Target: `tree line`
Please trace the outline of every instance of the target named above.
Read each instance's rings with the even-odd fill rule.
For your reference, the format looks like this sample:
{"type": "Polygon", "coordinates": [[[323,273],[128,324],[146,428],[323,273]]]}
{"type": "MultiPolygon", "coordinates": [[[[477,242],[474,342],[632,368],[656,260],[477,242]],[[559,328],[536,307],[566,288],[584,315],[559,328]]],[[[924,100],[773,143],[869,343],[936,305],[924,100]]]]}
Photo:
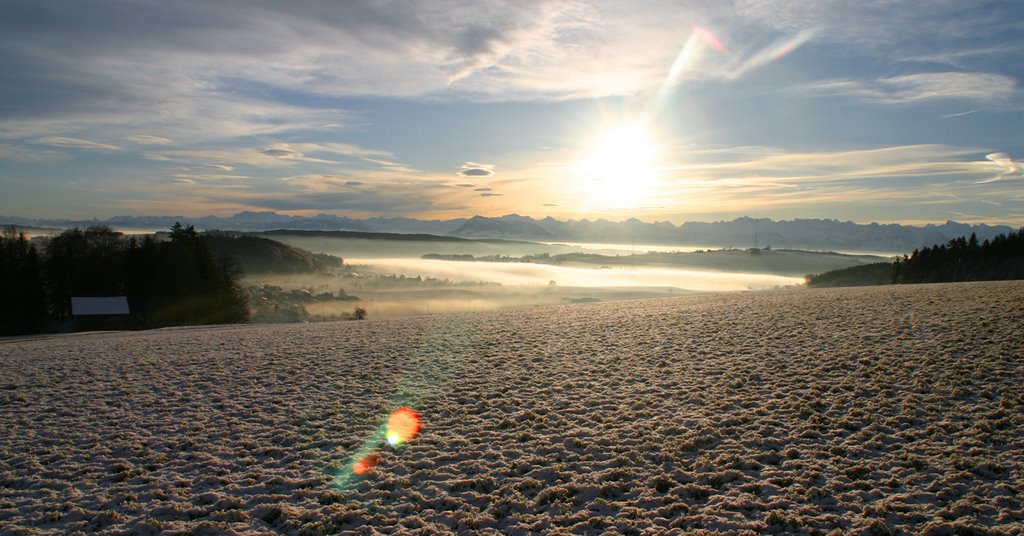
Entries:
{"type": "Polygon", "coordinates": [[[894,262],[892,279],[893,283],[919,283],[1024,279],[1024,228],[1006,235],[1000,234],[990,240],[986,240],[980,243],[973,232],[969,238],[962,237],[951,240],[947,243],[916,250],[909,256],[905,255],[894,262]]]}
{"type": "Polygon", "coordinates": [[[50,239],[39,249],[13,227],[6,227],[0,235],[0,335],[25,334],[91,328],[97,325],[95,319],[72,319],[71,297],[126,296],[131,315],[119,321],[118,327],[141,329],[180,325],[241,323],[249,319],[247,300],[238,283],[241,272],[229,258],[216,258],[205,239],[193,227],[175,223],[166,241],[147,236],[141,239],[127,237],[104,226],[69,229],[50,239]]]}
{"type": "Polygon", "coordinates": [[[992,239],[979,242],[975,234],[951,240],[947,243],[913,250],[912,254],[898,257],[891,263],[880,263],[854,267],[807,276],[808,285],[814,287],[871,285],[1024,279],[1024,228],[1014,232],[998,235],[992,239]]]}

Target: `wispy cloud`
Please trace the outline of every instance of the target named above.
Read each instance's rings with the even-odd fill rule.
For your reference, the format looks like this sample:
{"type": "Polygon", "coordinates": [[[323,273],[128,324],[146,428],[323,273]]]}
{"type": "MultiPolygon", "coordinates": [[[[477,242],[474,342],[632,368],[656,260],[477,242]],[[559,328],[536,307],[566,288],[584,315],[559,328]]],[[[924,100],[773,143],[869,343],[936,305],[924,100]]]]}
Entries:
{"type": "Polygon", "coordinates": [[[927,53],[916,56],[901,58],[904,62],[934,63],[952,66],[961,69],[967,69],[976,59],[981,58],[1018,55],[1024,51],[1024,44],[1015,43],[997,46],[963,47],[942,50],[938,52],[927,53]]]}
{"type": "Polygon", "coordinates": [[[808,93],[824,95],[837,95],[854,97],[867,102],[887,104],[903,104],[942,99],[961,99],[986,102],[1002,103],[1011,101],[1018,93],[1017,81],[1013,78],[1002,74],[974,72],[943,72],[939,73],[918,73],[877,79],[870,81],[863,81],[844,79],[829,80],[802,85],[797,88],[808,93]]]}
{"type": "Polygon", "coordinates": [[[362,185],[363,182],[354,180],[350,177],[340,175],[324,174],[306,174],[296,176],[286,177],[281,180],[290,185],[295,186],[307,191],[323,193],[351,191],[351,189],[362,185]]]}
{"type": "Polygon", "coordinates": [[[1014,161],[1010,156],[1002,152],[987,154],[985,158],[999,168],[998,172],[994,176],[976,181],[975,184],[985,184],[994,182],[1009,178],[1024,178],[1024,171],[1019,163],[1014,161]]]}
{"type": "Polygon", "coordinates": [[[225,172],[234,170],[235,168],[232,166],[221,164],[211,163],[206,164],[200,164],[199,167],[207,169],[211,169],[225,172]]]}
{"type": "Polygon", "coordinates": [[[771,26],[785,32],[794,32],[814,28],[820,29],[822,39],[828,42],[857,47],[858,51],[888,60],[905,61],[935,61],[961,66],[955,60],[977,56],[1012,55],[1017,46],[991,46],[984,37],[1005,33],[1013,35],[1020,31],[1019,6],[1012,2],[984,2],[973,4],[958,2],[847,2],[840,0],[738,0],[735,7],[737,14],[751,24],[771,26]]]}
{"type": "Polygon", "coordinates": [[[332,142],[324,143],[301,143],[279,144],[274,147],[304,152],[308,154],[327,154],[360,159],[372,163],[387,167],[400,166],[401,164],[394,162],[395,156],[391,151],[367,148],[352,144],[332,142]]]}
{"type": "Polygon", "coordinates": [[[664,196],[678,207],[708,212],[708,207],[730,206],[754,210],[770,210],[816,207],[827,205],[856,204],[862,211],[877,207],[896,208],[900,203],[920,205],[951,204],[950,196],[956,196],[956,203],[982,203],[997,196],[1011,192],[1015,185],[992,190],[1003,179],[1023,177],[1020,165],[1004,153],[990,153],[982,157],[984,150],[941,145],[917,145],[861,150],[824,152],[790,152],[760,147],[696,150],[683,156],[689,163],[673,168],[675,178],[665,181],[664,196]]]}
{"type": "Polygon", "coordinates": [[[150,135],[135,135],[127,137],[129,140],[142,145],[168,145],[173,144],[173,141],[167,138],[150,135]]]}
{"type": "Polygon", "coordinates": [[[173,162],[204,165],[212,163],[218,163],[235,166],[240,165],[260,167],[281,167],[295,165],[295,161],[266,154],[263,150],[247,147],[240,148],[218,149],[179,149],[148,152],[144,154],[144,158],[154,161],[173,162]]]}
{"type": "Polygon", "coordinates": [[[69,157],[62,152],[31,147],[16,146],[7,144],[0,144],[0,160],[4,160],[35,164],[53,162],[67,160],[69,157]]]}
{"type": "Polygon", "coordinates": [[[978,112],[978,109],[973,109],[967,111],[955,113],[947,114],[941,116],[942,118],[947,119],[967,116],[978,112]]]}
{"type": "Polygon", "coordinates": [[[77,138],[62,136],[47,136],[31,140],[32,143],[59,147],[81,149],[108,151],[117,151],[123,148],[117,145],[95,142],[77,138]]]}
{"type": "Polygon", "coordinates": [[[217,149],[169,149],[144,153],[144,158],[155,161],[170,161],[209,165],[240,165],[278,167],[302,164],[314,164],[337,165],[341,164],[337,157],[353,158],[395,171],[407,171],[408,169],[397,163],[377,158],[393,158],[392,152],[363,148],[355,145],[338,143],[276,143],[262,148],[244,147],[217,149]],[[321,155],[336,158],[323,158],[315,155],[321,155]]]}
{"type": "Polygon", "coordinates": [[[250,179],[250,177],[242,175],[238,175],[219,173],[178,173],[171,176],[178,180],[185,179],[191,182],[204,181],[240,180],[250,179]]]}
{"type": "Polygon", "coordinates": [[[334,161],[311,157],[307,156],[301,152],[290,147],[286,144],[278,144],[272,147],[261,151],[264,154],[273,158],[299,162],[334,164],[334,161]]]}
{"type": "Polygon", "coordinates": [[[287,187],[283,189],[264,188],[259,191],[225,194],[213,192],[206,198],[213,202],[240,202],[255,208],[286,211],[344,211],[348,214],[361,215],[403,215],[420,214],[465,208],[465,195],[452,195],[456,191],[436,181],[410,180],[391,180],[357,181],[341,176],[317,175],[289,177],[281,182],[287,187]]]}
{"type": "MultiPolygon", "coordinates": [[[[52,162],[90,155],[101,167],[82,169],[83,175],[125,169],[115,182],[127,189],[162,184],[160,203],[175,199],[198,206],[357,210],[357,201],[390,213],[427,207],[537,206],[542,198],[559,200],[568,212],[574,198],[563,191],[564,170],[526,163],[524,147],[554,146],[549,155],[571,150],[572,124],[649,104],[697,24],[723,45],[689,63],[663,100],[674,110],[657,118],[667,132],[694,131],[710,137],[751,124],[744,136],[700,141],[726,144],[775,143],[772,114],[736,116],[726,113],[737,94],[762,110],[782,110],[807,94],[833,96],[883,106],[901,105],[911,115],[919,104],[943,103],[944,111],[1021,109],[1019,45],[1006,37],[1020,34],[1019,7],[1013,2],[846,2],[839,0],[741,0],[717,2],[582,0],[530,3],[501,0],[432,2],[359,0],[305,4],[301,8],[263,0],[248,1],[244,10],[226,3],[139,0],[110,4],[101,10],[82,2],[65,2],[58,8],[30,1],[0,18],[0,103],[0,157],[8,162],[40,164],[33,176],[60,176],[70,170],[52,162]],[[264,206],[251,190],[237,200],[203,198],[204,192],[265,188],[264,206]],[[465,119],[478,111],[494,137],[465,143],[453,137],[484,132],[465,119]],[[501,166],[461,161],[469,154],[501,155],[501,166]],[[477,186],[493,187],[504,196],[481,204],[477,186]],[[826,80],[800,85],[813,74],[826,80]]],[[[740,205],[763,192],[766,202],[848,198],[856,191],[871,199],[932,182],[968,192],[1006,192],[1020,184],[1005,162],[983,157],[1001,151],[1016,155],[1017,145],[994,142],[1000,131],[974,142],[991,113],[980,113],[960,126],[976,130],[934,139],[993,147],[964,150],[942,146],[910,146],[921,139],[896,131],[885,141],[905,147],[812,153],[747,147],[734,154],[689,151],[665,192],[666,205],[695,191],[727,196],[740,205]]],[[[847,117],[840,109],[831,127],[816,127],[790,146],[822,146],[847,117]]],[[[808,117],[833,101],[804,99],[808,117]]],[[[853,120],[847,141],[871,139],[853,120]]],[[[929,106],[925,120],[936,120],[936,106],[929,106]]]]}

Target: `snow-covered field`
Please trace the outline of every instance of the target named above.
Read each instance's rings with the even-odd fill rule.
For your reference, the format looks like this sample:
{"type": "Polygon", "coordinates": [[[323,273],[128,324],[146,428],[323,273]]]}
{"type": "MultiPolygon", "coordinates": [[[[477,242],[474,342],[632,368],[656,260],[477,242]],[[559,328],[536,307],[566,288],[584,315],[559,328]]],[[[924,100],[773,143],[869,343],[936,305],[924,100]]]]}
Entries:
{"type": "Polygon", "coordinates": [[[130,533],[337,533],[470,531],[516,533],[561,529],[575,533],[720,531],[837,533],[1020,534],[1024,525],[1024,282],[738,293],[329,324],[221,327],[82,335],[0,343],[0,533],[9,534],[89,532],[130,533]],[[398,449],[379,442],[379,427],[397,406],[411,407],[422,415],[422,433],[398,449]],[[381,463],[362,477],[351,473],[352,462],[375,452],[381,463]]]}

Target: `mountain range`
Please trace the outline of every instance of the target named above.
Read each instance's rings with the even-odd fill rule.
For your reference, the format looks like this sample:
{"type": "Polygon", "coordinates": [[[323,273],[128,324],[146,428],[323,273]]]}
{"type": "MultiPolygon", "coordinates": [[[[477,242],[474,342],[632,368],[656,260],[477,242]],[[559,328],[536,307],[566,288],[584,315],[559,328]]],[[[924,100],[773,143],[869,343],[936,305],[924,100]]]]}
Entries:
{"type": "Polygon", "coordinates": [[[632,218],[619,222],[602,219],[559,220],[549,217],[539,219],[513,214],[497,217],[476,216],[446,220],[424,220],[402,217],[357,219],[325,214],[308,217],[283,215],[268,211],[244,211],[229,217],[208,216],[195,218],[176,216],[117,216],[104,220],[36,219],[0,216],[0,224],[40,228],[64,228],[78,226],[106,225],[116,229],[167,229],[176,222],[195,225],[199,229],[243,231],[258,231],[282,229],[301,230],[348,231],[376,233],[425,234],[476,239],[491,238],[551,242],[577,242],[750,248],[763,247],[848,251],[909,252],[914,249],[937,244],[974,233],[980,241],[1016,230],[1008,226],[973,225],[951,221],[921,226],[870,223],[865,224],[827,219],[799,219],[774,221],[770,219],[742,217],[729,221],[705,222],[687,222],[677,225],[667,222],[648,223],[632,218]]]}

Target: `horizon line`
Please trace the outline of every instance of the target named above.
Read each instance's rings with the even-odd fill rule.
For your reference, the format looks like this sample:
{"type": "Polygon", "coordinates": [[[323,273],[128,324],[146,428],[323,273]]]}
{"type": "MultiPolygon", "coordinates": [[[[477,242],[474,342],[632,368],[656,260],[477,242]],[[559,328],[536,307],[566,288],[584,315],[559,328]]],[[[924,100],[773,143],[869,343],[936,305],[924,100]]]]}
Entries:
{"type": "Polygon", "coordinates": [[[866,221],[842,220],[834,218],[820,218],[794,217],[790,219],[774,219],[770,217],[756,217],[748,215],[737,216],[731,219],[703,220],[684,220],[678,224],[665,220],[646,221],[633,216],[620,220],[614,220],[603,217],[572,219],[561,219],[548,215],[541,218],[510,213],[499,216],[485,216],[478,214],[443,219],[439,218],[428,219],[410,216],[375,216],[362,218],[320,212],[314,215],[301,215],[283,214],[273,210],[243,210],[227,216],[211,214],[196,216],[150,214],[142,215],[115,215],[104,219],[94,216],[90,218],[58,217],[32,217],[0,215],[0,226],[12,225],[17,226],[21,224],[5,221],[11,219],[20,219],[39,223],[44,222],[78,223],[93,222],[108,224],[122,218],[141,219],[145,218],[164,219],[180,219],[184,224],[194,220],[213,219],[229,220],[248,213],[272,215],[296,219],[310,220],[324,216],[355,221],[367,221],[377,219],[409,219],[424,222],[434,221],[447,222],[477,218],[496,220],[509,217],[526,218],[536,222],[550,219],[560,222],[607,222],[615,224],[623,224],[633,220],[646,225],[654,225],[667,223],[677,228],[689,223],[696,224],[730,223],[745,219],[775,223],[806,221],[826,221],[859,225],[897,225],[907,227],[923,227],[953,224],[994,227],[1024,228],[1024,226],[1010,223],[999,223],[960,221],[950,219],[940,222],[921,220],[866,221]]]}

